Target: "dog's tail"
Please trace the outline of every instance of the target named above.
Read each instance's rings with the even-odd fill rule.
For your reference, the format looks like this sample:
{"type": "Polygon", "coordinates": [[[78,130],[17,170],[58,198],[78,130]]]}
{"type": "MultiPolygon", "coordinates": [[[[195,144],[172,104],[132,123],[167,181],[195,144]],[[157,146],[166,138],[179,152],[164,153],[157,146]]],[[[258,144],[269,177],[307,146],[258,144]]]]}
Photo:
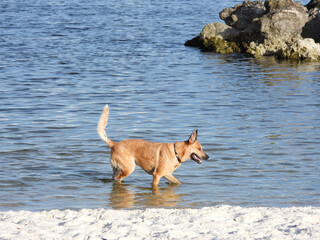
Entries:
{"type": "Polygon", "coordinates": [[[109,111],[109,106],[107,105],[106,104],[101,115],[100,119],[98,123],[97,130],[99,135],[102,140],[108,144],[110,148],[114,148],[113,147],[115,144],[115,142],[114,142],[107,137],[105,130],[108,121],[109,111]]]}

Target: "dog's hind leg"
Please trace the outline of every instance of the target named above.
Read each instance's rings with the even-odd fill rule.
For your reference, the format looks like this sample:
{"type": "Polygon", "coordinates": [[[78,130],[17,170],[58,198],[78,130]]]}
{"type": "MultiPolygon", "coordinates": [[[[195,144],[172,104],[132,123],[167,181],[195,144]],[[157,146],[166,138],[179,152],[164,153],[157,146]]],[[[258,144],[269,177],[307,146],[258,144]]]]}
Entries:
{"type": "Polygon", "coordinates": [[[135,164],[134,161],[128,163],[124,166],[123,164],[120,168],[120,165],[114,163],[116,162],[111,160],[111,164],[113,169],[113,179],[119,182],[121,182],[124,178],[128,176],[133,172],[135,168],[135,164]]]}
{"type": "Polygon", "coordinates": [[[175,184],[183,184],[178,180],[171,174],[166,174],[168,175],[163,176],[172,183],[175,184]]]}
{"type": "Polygon", "coordinates": [[[120,178],[120,177],[122,173],[120,169],[113,167],[113,179],[117,181],[121,181],[120,178]]]}

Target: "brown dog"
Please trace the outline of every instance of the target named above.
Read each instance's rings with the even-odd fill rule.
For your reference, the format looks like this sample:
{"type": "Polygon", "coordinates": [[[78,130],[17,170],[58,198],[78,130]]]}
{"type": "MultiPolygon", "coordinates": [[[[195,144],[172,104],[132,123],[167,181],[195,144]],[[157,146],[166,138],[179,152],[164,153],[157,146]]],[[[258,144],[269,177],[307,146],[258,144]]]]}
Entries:
{"type": "Polygon", "coordinates": [[[201,159],[206,160],[210,157],[203,152],[202,146],[197,140],[197,130],[193,130],[192,134],[187,141],[172,143],[155,143],[139,139],[125,140],[115,143],[107,137],[105,130],[107,124],[109,112],[109,107],[106,105],[100,118],[97,129],[101,139],[107,143],[111,149],[111,155],[110,160],[113,171],[113,176],[114,180],[120,181],[129,175],[133,172],[136,164],[138,165],[149,174],[153,175],[153,186],[159,185],[158,184],[162,175],[172,183],[181,184],[181,182],[175,178],[172,174],[182,163],[189,159],[191,159],[200,164],[202,163],[201,159]]]}

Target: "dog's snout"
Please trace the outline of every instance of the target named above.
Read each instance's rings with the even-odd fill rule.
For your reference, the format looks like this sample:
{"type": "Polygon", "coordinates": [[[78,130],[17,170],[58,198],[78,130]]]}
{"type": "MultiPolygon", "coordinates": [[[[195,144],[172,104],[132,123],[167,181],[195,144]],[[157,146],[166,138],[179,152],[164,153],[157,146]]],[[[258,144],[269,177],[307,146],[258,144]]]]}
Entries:
{"type": "Polygon", "coordinates": [[[208,160],[209,159],[209,155],[205,154],[204,155],[203,160],[208,160]]]}

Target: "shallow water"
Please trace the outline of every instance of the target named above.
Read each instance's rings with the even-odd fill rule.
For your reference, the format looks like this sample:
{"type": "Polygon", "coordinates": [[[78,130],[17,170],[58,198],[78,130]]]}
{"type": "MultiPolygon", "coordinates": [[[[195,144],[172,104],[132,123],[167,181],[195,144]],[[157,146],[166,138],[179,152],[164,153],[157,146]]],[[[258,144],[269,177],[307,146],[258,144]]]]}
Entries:
{"type": "Polygon", "coordinates": [[[265,58],[257,60],[240,55],[221,55],[210,53],[203,53],[197,49],[184,47],[184,42],[198,34],[206,23],[218,21],[218,11],[242,1],[227,1],[214,4],[210,1],[165,1],[157,2],[125,1],[42,1],[32,0],[15,2],[5,0],[0,3],[0,152],[0,210],[40,210],[44,209],[89,208],[199,207],[226,204],[246,206],[320,206],[320,128],[320,64],[298,63],[265,58]],[[97,136],[96,126],[105,102],[110,105],[110,116],[107,129],[108,136],[115,141],[131,138],[140,138],[157,142],[170,142],[186,140],[194,128],[199,129],[199,139],[210,158],[201,165],[188,161],[175,172],[175,176],[184,183],[180,186],[169,185],[163,178],[158,189],[151,189],[151,177],[138,168],[121,184],[113,183],[110,179],[112,174],[109,162],[110,151],[97,136]]]}

